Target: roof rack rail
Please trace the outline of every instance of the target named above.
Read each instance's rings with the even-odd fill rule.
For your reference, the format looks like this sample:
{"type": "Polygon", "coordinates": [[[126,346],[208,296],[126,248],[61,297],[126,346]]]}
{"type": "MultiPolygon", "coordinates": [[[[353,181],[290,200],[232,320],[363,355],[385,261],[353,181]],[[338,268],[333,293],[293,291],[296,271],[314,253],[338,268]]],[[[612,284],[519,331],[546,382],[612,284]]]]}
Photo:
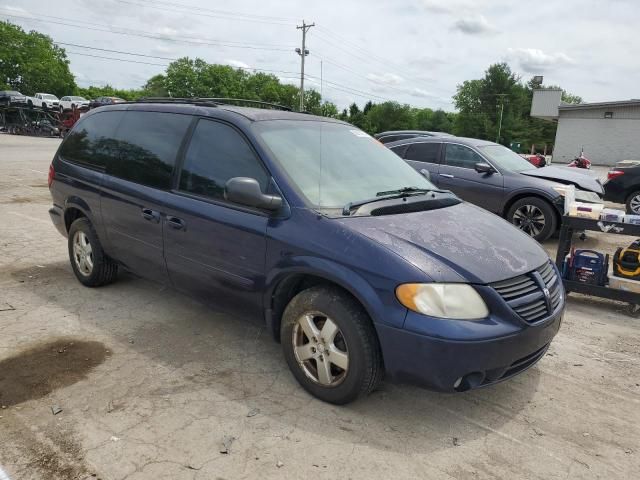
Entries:
{"type": "Polygon", "coordinates": [[[241,106],[245,105],[250,106],[263,107],[288,111],[292,110],[288,107],[273,103],[265,102],[257,100],[233,98],[219,98],[197,97],[186,98],[178,97],[143,97],[135,101],[137,102],[146,103],[183,103],[205,105],[209,106],[228,105],[236,105],[241,106]]]}
{"type": "Polygon", "coordinates": [[[278,104],[256,100],[249,99],[231,98],[208,98],[204,97],[199,100],[212,101],[221,104],[239,104],[239,106],[246,105],[255,105],[261,107],[269,107],[275,109],[287,111],[292,111],[292,109],[288,107],[278,104]]]}

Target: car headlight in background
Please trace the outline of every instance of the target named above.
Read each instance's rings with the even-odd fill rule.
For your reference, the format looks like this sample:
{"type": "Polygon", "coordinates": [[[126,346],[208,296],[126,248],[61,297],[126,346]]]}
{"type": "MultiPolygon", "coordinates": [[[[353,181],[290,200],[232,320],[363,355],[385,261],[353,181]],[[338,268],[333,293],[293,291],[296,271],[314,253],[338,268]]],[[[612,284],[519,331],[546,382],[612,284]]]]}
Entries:
{"type": "Polygon", "coordinates": [[[413,311],[430,316],[449,319],[466,320],[479,320],[488,316],[489,311],[484,301],[473,287],[467,284],[445,283],[430,283],[426,284],[404,284],[396,287],[396,295],[401,304],[413,311]]]}

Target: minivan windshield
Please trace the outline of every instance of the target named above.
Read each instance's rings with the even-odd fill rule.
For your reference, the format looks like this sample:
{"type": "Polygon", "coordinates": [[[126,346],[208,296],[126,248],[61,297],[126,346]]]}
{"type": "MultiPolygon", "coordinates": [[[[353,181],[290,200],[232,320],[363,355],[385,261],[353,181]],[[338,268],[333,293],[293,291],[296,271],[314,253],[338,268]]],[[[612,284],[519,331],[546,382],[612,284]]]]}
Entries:
{"type": "Polygon", "coordinates": [[[396,155],[366,133],[350,125],[320,121],[269,120],[254,123],[258,135],[272,152],[277,160],[310,204],[317,208],[324,209],[342,208],[346,204],[376,197],[381,193],[410,187],[429,190],[437,188],[396,155]]]}
{"type": "Polygon", "coordinates": [[[511,150],[502,145],[494,145],[484,145],[477,148],[501,169],[517,173],[535,168],[534,166],[525,159],[511,150]]]}

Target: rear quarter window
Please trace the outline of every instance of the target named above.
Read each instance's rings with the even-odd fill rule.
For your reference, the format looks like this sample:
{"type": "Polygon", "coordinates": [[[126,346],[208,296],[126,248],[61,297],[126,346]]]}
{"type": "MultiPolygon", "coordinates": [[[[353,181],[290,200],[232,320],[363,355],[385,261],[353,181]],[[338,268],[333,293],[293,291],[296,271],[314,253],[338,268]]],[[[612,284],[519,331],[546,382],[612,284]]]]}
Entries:
{"type": "Polygon", "coordinates": [[[64,160],[104,170],[107,164],[115,160],[118,154],[118,149],[114,134],[122,118],[124,112],[98,112],[81,119],[65,139],[61,147],[60,155],[64,160]]]}

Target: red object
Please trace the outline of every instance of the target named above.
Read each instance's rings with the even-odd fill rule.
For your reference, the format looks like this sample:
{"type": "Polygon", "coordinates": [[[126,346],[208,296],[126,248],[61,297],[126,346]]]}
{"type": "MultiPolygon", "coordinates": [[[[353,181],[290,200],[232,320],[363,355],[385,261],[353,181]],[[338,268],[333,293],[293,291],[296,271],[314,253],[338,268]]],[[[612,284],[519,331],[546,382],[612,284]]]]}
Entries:
{"type": "Polygon", "coordinates": [[[624,171],[618,170],[610,170],[607,174],[608,180],[612,180],[624,174],[624,171]]]}
{"type": "Polygon", "coordinates": [[[526,155],[524,156],[526,160],[536,167],[539,168],[546,166],[546,160],[544,156],[539,154],[535,154],[531,155],[526,155]]]}
{"type": "Polygon", "coordinates": [[[588,158],[581,154],[581,155],[568,164],[569,167],[581,168],[586,169],[590,169],[591,167],[591,162],[588,158]]]}
{"type": "Polygon", "coordinates": [[[55,177],[55,171],[53,165],[54,164],[50,164],[48,175],[48,185],[50,188],[52,184],[55,177]]]}

